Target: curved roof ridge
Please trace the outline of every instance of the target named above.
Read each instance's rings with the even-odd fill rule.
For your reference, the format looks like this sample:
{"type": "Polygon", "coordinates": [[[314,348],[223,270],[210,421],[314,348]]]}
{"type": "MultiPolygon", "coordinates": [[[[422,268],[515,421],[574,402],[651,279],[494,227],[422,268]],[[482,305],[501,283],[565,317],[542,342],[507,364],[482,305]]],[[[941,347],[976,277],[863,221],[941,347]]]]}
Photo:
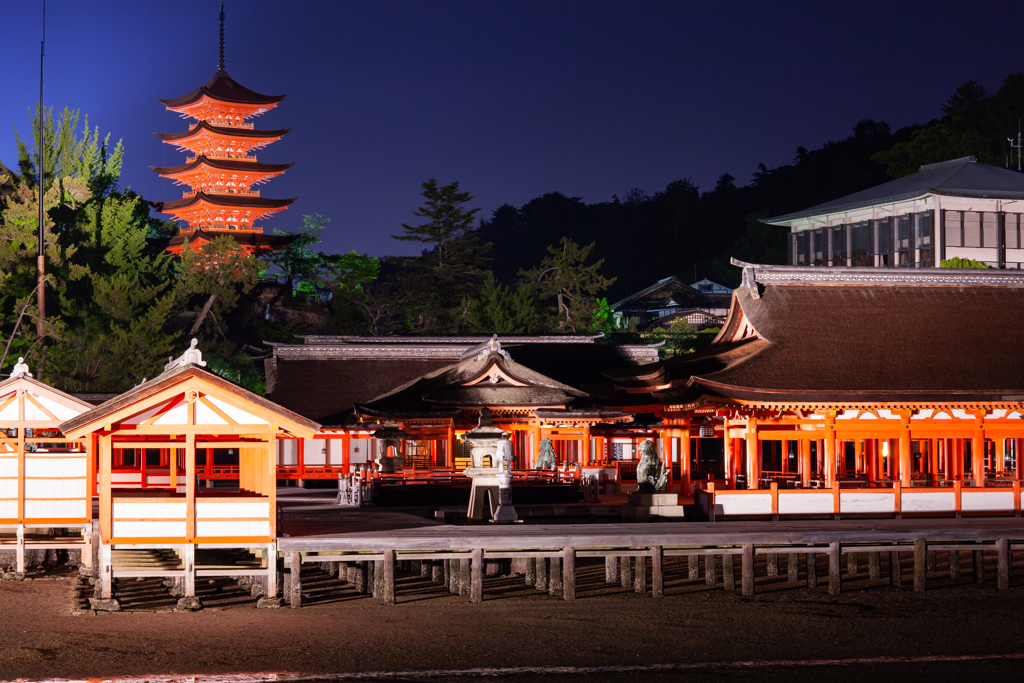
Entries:
{"type": "Polygon", "coordinates": [[[269,96],[258,93],[243,86],[230,77],[226,71],[220,69],[209,81],[199,88],[181,97],[166,99],[157,98],[159,102],[171,109],[181,108],[198,101],[205,96],[218,101],[240,104],[265,105],[275,104],[283,100],[288,95],[269,96]]]}

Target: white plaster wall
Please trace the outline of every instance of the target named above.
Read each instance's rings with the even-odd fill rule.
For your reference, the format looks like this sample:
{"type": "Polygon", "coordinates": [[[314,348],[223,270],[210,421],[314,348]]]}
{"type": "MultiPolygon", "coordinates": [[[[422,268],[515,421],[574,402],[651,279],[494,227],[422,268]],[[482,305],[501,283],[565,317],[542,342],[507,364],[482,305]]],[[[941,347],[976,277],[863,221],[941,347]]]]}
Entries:
{"type": "Polygon", "coordinates": [[[973,491],[961,490],[961,511],[1010,511],[1014,510],[1013,491],[973,491]]]}
{"type": "Polygon", "coordinates": [[[296,466],[298,462],[297,459],[297,440],[291,439],[278,441],[278,465],[285,466],[296,466]]]}
{"type": "Polygon", "coordinates": [[[779,514],[831,514],[833,510],[833,495],[829,493],[788,493],[780,491],[778,496],[779,514]]]}
{"type": "Polygon", "coordinates": [[[715,500],[716,515],[748,515],[771,514],[771,494],[750,494],[736,495],[720,494],[716,491],[715,500]]]}
{"type": "Polygon", "coordinates": [[[880,491],[874,492],[862,491],[840,493],[840,513],[895,513],[895,494],[891,491],[880,491]]]}
{"type": "Polygon", "coordinates": [[[930,492],[913,492],[903,490],[901,494],[901,512],[955,512],[955,495],[953,491],[930,492]]]}
{"type": "Polygon", "coordinates": [[[82,500],[48,501],[36,501],[26,500],[25,505],[25,517],[31,519],[43,519],[47,518],[60,519],[66,519],[70,518],[79,519],[90,517],[86,507],[86,501],[82,500]]]}
{"type": "Polygon", "coordinates": [[[371,444],[374,439],[366,438],[360,439],[351,439],[350,444],[351,451],[350,456],[350,463],[355,464],[366,463],[372,457],[371,444]]]}

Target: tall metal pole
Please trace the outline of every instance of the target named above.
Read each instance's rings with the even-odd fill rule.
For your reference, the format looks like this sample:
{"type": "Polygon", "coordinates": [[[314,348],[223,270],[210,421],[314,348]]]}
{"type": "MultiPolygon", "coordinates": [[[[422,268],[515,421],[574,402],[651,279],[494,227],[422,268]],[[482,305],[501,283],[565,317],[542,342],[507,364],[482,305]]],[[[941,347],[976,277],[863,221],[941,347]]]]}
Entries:
{"type": "Polygon", "coordinates": [[[44,157],[44,119],[43,96],[43,62],[45,51],[45,0],[43,0],[43,37],[40,50],[40,88],[38,117],[38,247],[37,266],[38,270],[37,301],[38,314],[37,327],[37,336],[41,338],[44,333],[45,303],[45,244],[44,240],[45,232],[44,187],[45,176],[44,157]]]}

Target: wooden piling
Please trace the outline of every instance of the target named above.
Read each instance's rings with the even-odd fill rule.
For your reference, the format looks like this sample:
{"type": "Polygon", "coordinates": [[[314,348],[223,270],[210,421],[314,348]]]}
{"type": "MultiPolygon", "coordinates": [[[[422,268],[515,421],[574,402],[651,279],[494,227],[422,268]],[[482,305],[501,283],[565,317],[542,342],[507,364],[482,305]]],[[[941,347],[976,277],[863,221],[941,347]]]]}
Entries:
{"type": "Polygon", "coordinates": [[[430,565],[431,577],[431,581],[434,583],[439,584],[443,582],[443,568],[441,563],[437,561],[433,561],[430,565]]]}
{"type": "Polygon", "coordinates": [[[632,558],[627,555],[619,556],[620,566],[620,573],[621,587],[627,589],[631,587],[633,582],[632,573],[632,558]]]}
{"type": "Polygon", "coordinates": [[[386,605],[396,605],[395,576],[395,550],[385,550],[383,553],[383,574],[382,597],[386,605]]]}
{"type": "Polygon", "coordinates": [[[979,585],[985,583],[984,554],[984,550],[975,550],[973,553],[973,566],[975,582],[979,585]]]}
{"type": "Polygon", "coordinates": [[[652,548],[652,597],[661,599],[664,595],[663,580],[663,564],[662,549],[659,545],[652,548]]]}
{"type": "Polygon", "coordinates": [[[566,547],[563,551],[563,565],[562,569],[563,579],[563,596],[564,600],[569,601],[575,600],[576,594],[575,553],[574,547],[566,547]]]}
{"type": "Polygon", "coordinates": [[[525,585],[532,586],[536,584],[536,558],[527,558],[525,578],[525,585]]]}
{"type": "Polygon", "coordinates": [[[957,550],[950,550],[948,558],[949,570],[949,576],[952,581],[959,581],[961,577],[960,574],[960,552],[957,550]]]}
{"type": "Polygon", "coordinates": [[[787,556],[787,581],[793,583],[797,582],[799,579],[799,555],[795,553],[789,553],[787,556]]]}
{"type": "Polygon", "coordinates": [[[548,585],[548,573],[547,560],[544,558],[536,558],[535,565],[535,581],[534,586],[537,591],[547,591],[548,585]]]}
{"type": "Polygon", "coordinates": [[[742,544],[742,551],[741,578],[741,594],[745,597],[752,597],[754,594],[754,548],[752,544],[742,544]]]}
{"type": "Polygon", "coordinates": [[[298,552],[290,552],[286,554],[286,560],[290,575],[289,588],[289,603],[292,608],[300,608],[302,596],[301,569],[301,554],[298,552]]]}
{"type": "Polygon", "coordinates": [[[926,591],[927,563],[927,550],[925,540],[915,540],[914,545],[914,591],[921,592],[926,591]]]}
{"type": "Polygon", "coordinates": [[[766,555],[767,572],[767,576],[772,577],[778,577],[779,573],[778,568],[778,553],[770,553],[766,555]]]}
{"type": "Polygon", "coordinates": [[[699,556],[695,554],[687,556],[688,562],[688,578],[691,580],[695,580],[699,578],[699,556]]]}
{"type": "Polygon", "coordinates": [[[830,595],[839,595],[841,591],[841,550],[839,542],[831,542],[829,545],[829,579],[828,590],[830,595]]]}
{"type": "Polygon", "coordinates": [[[847,552],[847,574],[851,576],[855,575],[859,573],[859,558],[857,552],[847,552]]]}
{"type": "Polygon", "coordinates": [[[811,552],[806,554],[807,587],[812,589],[817,588],[817,558],[816,553],[811,552]]]}
{"type": "Polygon", "coordinates": [[[716,556],[712,554],[704,556],[705,566],[705,577],[706,585],[711,586],[715,586],[717,582],[717,573],[716,556]]]}
{"type": "Polygon", "coordinates": [[[869,579],[875,580],[879,579],[881,575],[880,572],[880,556],[878,552],[868,552],[869,579]]]}
{"type": "Polygon", "coordinates": [[[548,579],[549,587],[549,595],[554,596],[558,596],[562,594],[563,590],[561,565],[562,557],[553,557],[549,559],[549,575],[548,579]]]}
{"type": "Polygon", "coordinates": [[[618,558],[611,556],[605,557],[605,579],[607,584],[613,584],[618,582],[618,558]]]}
{"type": "Polygon", "coordinates": [[[384,563],[383,559],[374,561],[374,585],[373,598],[382,598],[384,594],[384,586],[385,580],[384,563]]]}
{"type": "Polygon", "coordinates": [[[890,552],[890,582],[893,587],[902,587],[902,570],[900,560],[900,553],[898,549],[890,552]]]}
{"type": "Polygon", "coordinates": [[[646,573],[647,575],[646,561],[647,557],[642,555],[635,558],[634,585],[634,591],[639,595],[646,595],[646,573]]]}
{"type": "Polygon", "coordinates": [[[472,549],[471,564],[471,578],[470,603],[480,603],[483,599],[483,575],[484,567],[483,550],[479,548],[472,549]]]}
{"type": "Polygon", "coordinates": [[[467,597],[471,595],[472,574],[470,557],[459,558],[459,595],[463,597],[467,597]]]}
{"type": "Polygon", "coordinates": [[[1009,588],[1010,560],[1009,540],[1006,538],[1001,538],[996,541],[997,555],[997,589],[1004,590],[1009,588]]]}
{"type": "Polygon", "coordinates": [[[735,590],[734,557],[733,553],[723,555],[723,588],[730,591],[735,590]]]}
{"type": "Polygon", "coordinates": [[[431,576],[432,566],[430,560],[424,560],[419,562],[419,574],[421,578],[430,578],[431,576]]]}
{"type": "Polygon", "coordinates": [[[364,594],[367,592],[367,571],[366,562],[358,562],[355,571],[354,587],[357,593],[364,594]]]}

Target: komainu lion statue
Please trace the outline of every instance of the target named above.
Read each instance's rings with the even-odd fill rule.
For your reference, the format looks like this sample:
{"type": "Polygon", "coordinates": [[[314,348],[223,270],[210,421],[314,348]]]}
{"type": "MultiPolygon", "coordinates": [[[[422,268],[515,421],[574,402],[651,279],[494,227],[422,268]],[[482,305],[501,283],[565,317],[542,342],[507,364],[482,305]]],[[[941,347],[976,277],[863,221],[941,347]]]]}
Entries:
{"type": "Polygon", "coordinates": [[[540,451],[535,464],[535,469],[556,469],[557,465],[557,461],[552,442],[550,438],[543,438],[540,443],[540,451]]]}
{"type": "Polygon", "coordinates": [[[668,474],[657,455],[656,449],[651,439],[645,439],[640,446],[640,459],[637,470],[638,492],[643,493],[656,493],[664,490],[668,474]]]}

